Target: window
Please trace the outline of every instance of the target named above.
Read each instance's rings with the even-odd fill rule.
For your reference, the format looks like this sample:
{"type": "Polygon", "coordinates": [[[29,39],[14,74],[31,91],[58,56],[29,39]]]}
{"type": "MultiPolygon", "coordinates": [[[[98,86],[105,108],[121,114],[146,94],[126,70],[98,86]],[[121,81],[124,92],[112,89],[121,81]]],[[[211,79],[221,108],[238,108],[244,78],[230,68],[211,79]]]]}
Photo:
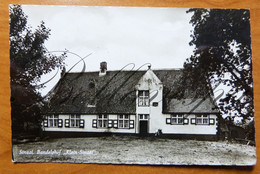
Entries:
{"type": "Polygon", "coordinates": [[[74,115],[70,115],[69,119],[65,119],[65,127],[68,128],[84,128],[85,124],[85,120],[80,118],[82,117],[79,115],[72,114],[74,115]]]}
{"type": "Polygon", "coordinates": [[[195,118],[191,118],[191,124],[200,125],[215,125],[215,119],[213,118],[209,118],[211,117],[207,114],[197,114],[195,118]]]}
{"type": "Polygon", "coordinates": [[[80,115],[71,115],[70,118],[70,127],[72,127],[73,129],[73,127],[77,128],[80,127],[80,115]]]}
{"type": "Polygon", "coordinates": [[[209,120],[207,115],[203,115],[203,116],[202,120],[203,124],[209,124],[209,120]]]}
{"type": "Polygon", "coordinates": [[[209,123],[209,119],[208,115],[204,114],[200,114],[202,115],[197,115],[196,118],[196,124],[208,125],[209,123]]]}
{"type": "Polygon", "coordinates": [[[189,123],[189,118],[184,117],[184,115],[182,114],[173,114],[169,117],[171,118],[166,118],[166,124],[177,125],[188,125],[189,123]]]}
{"type": "Polygon", "coordinates": [[[149,91],[147,90],[141,90],[143,91],[138,91],[138,105],[141,106],[149,106],[149,91]]]}
{"type": "Polygon", "coordinates": [[[99,116],[98,114],[97,121],[97,127],[102,128],[107,128],[108,126],[108,115],[104,115],[100,114],[99,116]]]}
{"type": "Polygon", "coordinates": [[[58,127],[59,120],[59,116],[57,115],[52,115],[48,117],[48,123],[49,123],[48,127],[58,127]]]}
{"type": "Polygon", "coordinates": [[[43,121],[43,127],[55,127],[53,128],[59,127],[59,128],[63,127],[63,120],[61,119],[59,119],[59,115],[49,115],[51,116],[47,116],[43,117],[45,118],[43,121]]]}
{"type": "Polygon", "coordinates": [[[126,114],[121,114],[117,116],[117,119],[109,119],[109,116],[104,114],[101,114],[97,116],[97,119],[93,119],[92,122],[92,127],[95,128],[116,128],[116,129],[120,128],[124,128],[133,129],[134,127],[134,120],[130,120],[130,115],[126,114]]]}
{"type": "Polygon", "coordinates": [[[198,124],[202,124],[202,117],[203,116],[199,115],[197,116],[196,117],[196,123],[198,124]]]}
{"type": "Polygon", "coordinates": [[[139,114],[139,120],[148,120],[149,118],[149,114],[139,114]]]}
{"type": "Polygon", "coordinates": [[[153,102],[152,106],[153,105],[155,107],[159,106],[158,105],[158,102],[153,102]]]}
{"type": "Polygon", "coordinates": [[[184,122],[183,123],[184,118],[183,120],[183,115],[171,115],[171,124],[183,124],[184,122]]]}
{"type": "Polygon", "coordinates": [[[118,128],[129,128],[129,126],[130,116],[128,115],[124,115],[122,114],[118,116],[118,128]]]}

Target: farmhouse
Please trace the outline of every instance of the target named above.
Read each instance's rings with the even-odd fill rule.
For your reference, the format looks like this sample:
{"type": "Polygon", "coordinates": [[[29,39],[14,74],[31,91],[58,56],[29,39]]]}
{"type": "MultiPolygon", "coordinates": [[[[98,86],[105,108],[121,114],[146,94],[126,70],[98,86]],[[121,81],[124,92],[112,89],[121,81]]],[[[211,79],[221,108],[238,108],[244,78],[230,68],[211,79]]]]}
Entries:
{"type": "Polygon", "coordinates": [[[201,137],[216,138],[218,130],[218,122],[219,112],[213,100],[212,90],[204,91],[204,95],[196,95],[197,92],[191,89],[182,88],[184,91],[182,98],[176,97],[179,91],[179,82],[182,77],[182,70],[152,70],[150,65],[146,71],[128,71],[124,70],[116,71],[107,71],[107,62],[101,62],[100,71],[93,72],[73,73],[64,73],[62,77],[50,95],[49,103],[43,108],[44,119],[42,123],[42,129],[47,134],[56,134],[71,135],[71,133],[83,134],[85,135],[111,133],[150,135],[163,135],[185,137],[201,137]]]}

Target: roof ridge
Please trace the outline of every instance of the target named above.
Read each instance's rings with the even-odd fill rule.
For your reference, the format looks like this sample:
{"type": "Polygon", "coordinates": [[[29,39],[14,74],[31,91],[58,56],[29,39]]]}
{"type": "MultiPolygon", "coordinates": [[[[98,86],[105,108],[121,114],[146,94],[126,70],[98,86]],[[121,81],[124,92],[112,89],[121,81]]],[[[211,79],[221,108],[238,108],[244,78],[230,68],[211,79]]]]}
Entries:
{"type": "MultiPolygon", "coordinates": [[[[153,71],[179,71],[184,69],[182,68],[167,68],[163,69],[150,69],[153,71]]],[[[144,72],[148,70],[108,70],[105,72],[120,72],[118,71],[125,72],[133,72],[135,71],[140,72],[144,72]]],[[[88,73],[99,73],[99,71],[88,71],[86,72],[66,72],[66,74],[73,74],[88,73]]]]}

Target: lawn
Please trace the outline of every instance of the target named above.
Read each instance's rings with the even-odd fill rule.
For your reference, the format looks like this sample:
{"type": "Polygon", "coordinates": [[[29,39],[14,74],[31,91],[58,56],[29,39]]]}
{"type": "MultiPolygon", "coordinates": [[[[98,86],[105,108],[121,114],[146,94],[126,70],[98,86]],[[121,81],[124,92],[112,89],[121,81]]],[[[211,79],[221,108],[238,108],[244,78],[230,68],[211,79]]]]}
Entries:
{"type": "Polygon", "coordinates": [[[181,140],[156,138],[145,138],[130,136],[111,136],[107,137],[97,137],[75,138],[68,138],[50,139],[43,141],[13,145],[13,158],[14,162],[63,162],[84,163],[127,164],[143,164],[166,165],[237,165],[252,165],[256,163],[256,148],[253,146],[222,141],[217,142],[211,141],[181,140]]]}

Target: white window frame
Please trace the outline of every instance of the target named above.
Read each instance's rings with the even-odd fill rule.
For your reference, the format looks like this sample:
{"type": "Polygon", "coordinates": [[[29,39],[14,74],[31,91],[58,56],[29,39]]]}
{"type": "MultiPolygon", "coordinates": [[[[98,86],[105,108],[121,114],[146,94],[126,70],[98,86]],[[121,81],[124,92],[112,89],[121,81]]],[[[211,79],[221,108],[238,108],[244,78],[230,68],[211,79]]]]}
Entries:
{"type": "Polygon", "coordinates": [[[210,121],[209,122],[210,118],[208,114],[198,114],[200,115],[196,115],[196,124],[199,125],[209,125],[210,121]]]}
{"type": "Polygon", "coordinates": [[[125,114],[121,114],[119,115],[118,116],[118,128],[129,128],[130,126],[130,115],[127,114],[123,115],[125,114]]]}
{"type": "Polygon", "coordinates": [[[138,106],[149,106],[150,101],[149,100],[149,90],[139,90],[138,93],[138,106]]]}
{"type": "Polygon", "coordinates": [[[109,116],[106,114],[100,114],[98,115],[97,116],[97,128],[108,128],[108,122],[109,116]]]}
{"type": "Polygon", "coordinates": [[[72,114],[74,115],[70,115],[70,126],[68,127],[73,128],[79,128],[80,126],[80,122],[81,116],[80,115],[72,114]]]}
{"type": "Polygon", "coordinates": [[[59,115],[51,115],[49,116],[48,117],[48,127],[55,127],[56,128],[57,127],[58,129],[59,121],[59,115]]]}
{"type": "Polygon", "coordinates": [[[149,120],[149,114],[138,114],[139,116],[139,120],[149,120]]]}
{"type": "Polygon", "coordinates": [[[178,125],[183,125],[184,123],[184,115],[182,114],[172,114],[171,117],[171,124],[178,125]]]}

